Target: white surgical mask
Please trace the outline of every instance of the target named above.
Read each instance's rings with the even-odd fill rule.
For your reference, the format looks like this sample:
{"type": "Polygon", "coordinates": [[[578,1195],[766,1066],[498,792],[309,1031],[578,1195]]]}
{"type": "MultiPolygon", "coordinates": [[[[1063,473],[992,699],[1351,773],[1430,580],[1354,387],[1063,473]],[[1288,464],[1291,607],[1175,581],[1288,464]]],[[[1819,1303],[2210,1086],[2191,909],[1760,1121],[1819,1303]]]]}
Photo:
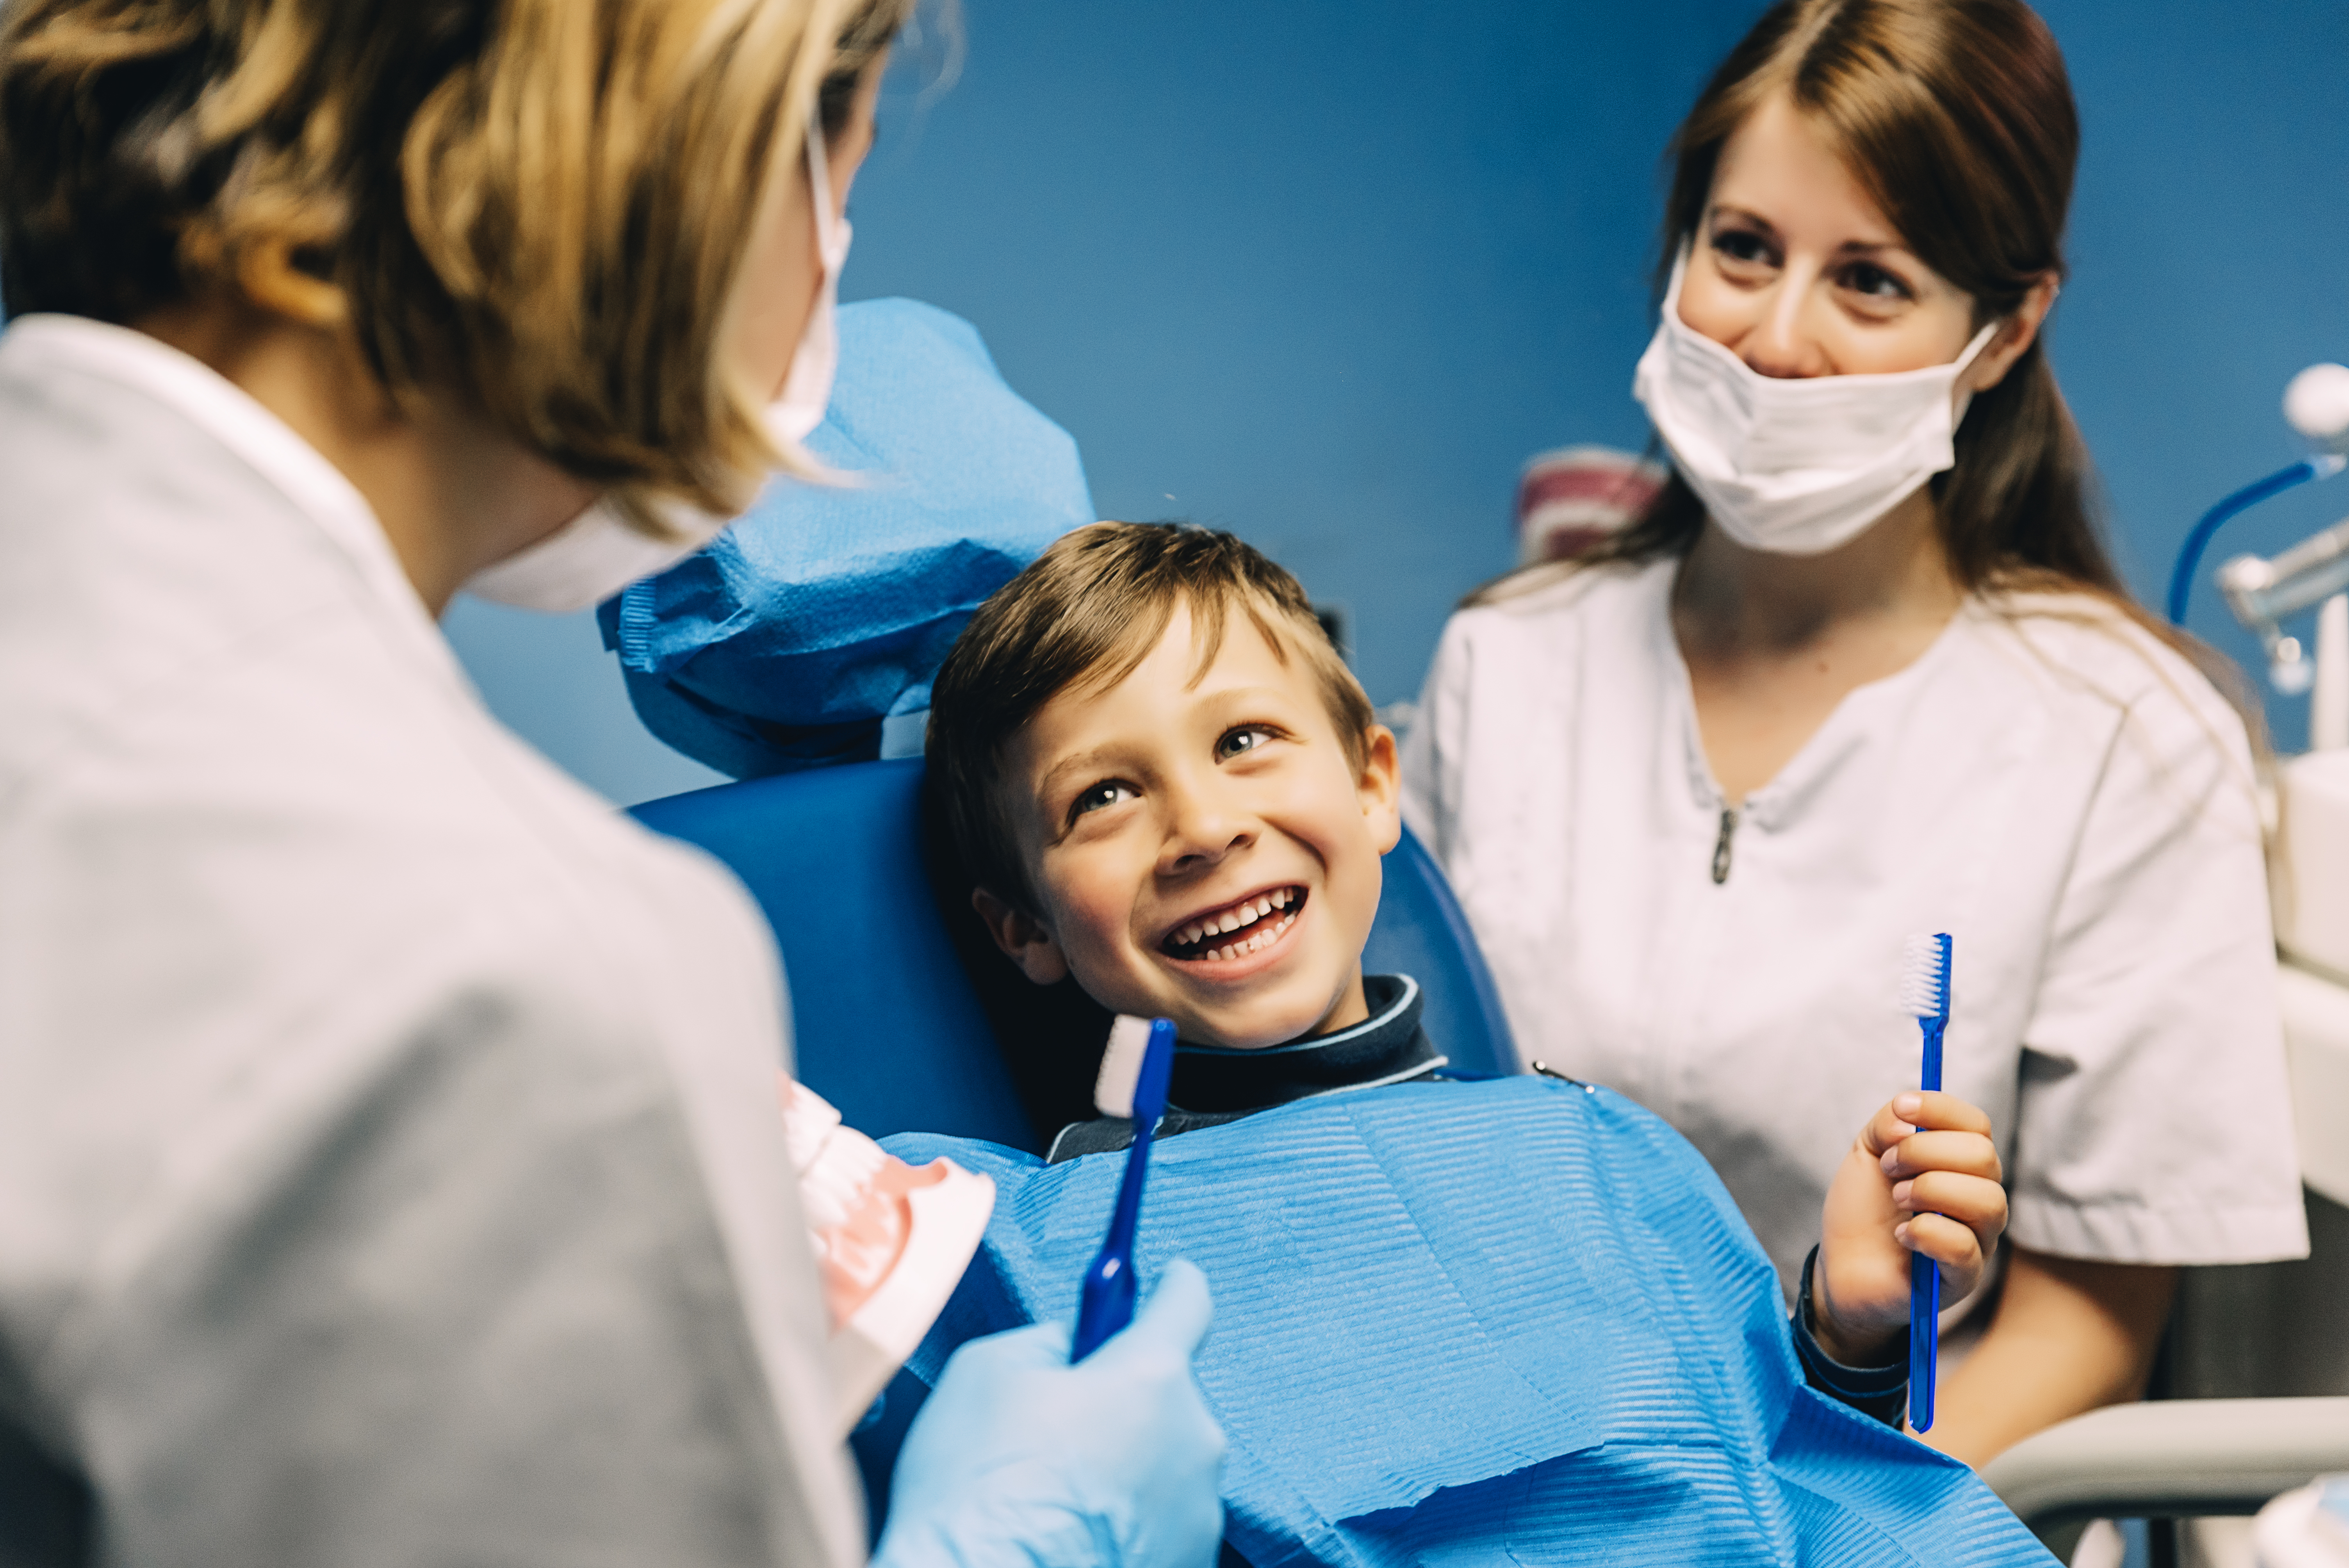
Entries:
{"type": "Polygon", "coordinates": [[[838,361],[837,288],[853,241],[853,226],[835,210],[821,125],[812,115],[805,140],[823,273],[815,306],[792,360],[780,397],[767,410],[767,422],[779,443],[795,444],[804,439],[822,423],[834,382],[838,361]]]}
{"type": "Polygon", "coordinates": [[[1954,466],[1953,433],[1971,394],[1958,392],[1955,383],[2001,325],[1987,324],[1955,361],[1914,371],[1789,378],[1762,376],[1725,347],[1684,325],[1678,309],[1688,252],[1676,260],[1658,330],[1638,365],[1633,387],[1683,477],[1726,534],[1751,549],[1782,554],[1817,554],[1850,542],[1933,476],[1954,466]]]}
{"type": "MultiPolygon", "coordinates": [[[[675,502],[659,508],[668,536],[656,539],[628,525],[608,500],[598,500],[557,531],[474,574],[463,586],[470,594],[502,604],[562,614],[591,607],[638,580],[663,571],[700,549],[734,520],[675,502]]],[[[778,445],[794,446],[811,435],[823,418],[838,366],[837,287],[853,236],[852,225],[834,210],[821,127],[812,117],[805,141],[823,273],[815,306],[793,354],[780,397],[764,411],[770,433],[778,445]]]]}

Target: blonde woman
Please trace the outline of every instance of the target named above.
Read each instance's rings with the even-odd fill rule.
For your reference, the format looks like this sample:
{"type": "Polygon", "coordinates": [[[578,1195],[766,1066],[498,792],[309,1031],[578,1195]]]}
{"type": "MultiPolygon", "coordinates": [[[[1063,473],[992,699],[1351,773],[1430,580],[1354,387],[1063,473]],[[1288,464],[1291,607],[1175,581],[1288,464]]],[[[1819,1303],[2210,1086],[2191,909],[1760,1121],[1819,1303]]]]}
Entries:
{"type": "Polygon", "coordinates": [[[1930,1440],[1976,1464],[2033,1430],[2142,1387],[2180,1265],[2292,1257],[2305,1249],[2246,727],[2179,642],[2131,604],[2092,523],[2088,459],[2058,390],[2040,332],[2058,290],[2078,129],[2061,53],[2021,0],[1784,0],[1723,63],[1679,132],[1665,229],[1671,283],[1636,387],[1674,461],[1672,480],[1599,562],[1537,568],[1486,592],[1448,627],[1406,757],[1406,810],[1444,863],[1489,956],[1525,1054],[1630,1093],[1678,1126],[1714,1164],[1794,1290],[1830,1303],[1839,1282],[1807,1264],[1853,1114],[1918,1081],[1918,1029],[1893,1006],[1908,934],[1948,930],[1955,942],[1946,1087],[1992,1113],[2013,1204],[2002,1289],[1960,1330],[1972,1352],[1945,1380],[1930,1440]]]}
{"type": "MultiPolygon", "coordinates": [[[[771,1079],[786,1048],[774,950],[754,907],[712,866],[619,821],[488,717],[434,624],[459,586],[553,609],[594,601],[706,539],[816,422],[830,381],[830,298],[882,61],[906,0],[8,0],[0,27],[0,1558],[36,1563],[852,1564],[865,1550],[823,1355],[823,1314],[771,1079]]],[[[1133,1330],[1075,1369],[1049,1335],[1005,1337],[948,1373],[906,1444],[884,1558],[1197,1564],[1214,1554],[1219,1439],[1188,1371],[1207,1314],[1203,1284],[1178,1265],[1133,1330]]]]}

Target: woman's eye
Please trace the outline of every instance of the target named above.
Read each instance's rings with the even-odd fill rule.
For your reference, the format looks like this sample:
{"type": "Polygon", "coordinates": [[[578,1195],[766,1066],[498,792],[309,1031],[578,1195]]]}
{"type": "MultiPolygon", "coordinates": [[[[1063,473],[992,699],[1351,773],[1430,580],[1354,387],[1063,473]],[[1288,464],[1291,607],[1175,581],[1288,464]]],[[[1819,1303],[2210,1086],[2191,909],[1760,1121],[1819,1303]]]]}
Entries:
{"type": "Polygon", "coordinates": [[[1134,793],[1128,786],[1114,782],[1102,782],[1091,787],[1078,796],[1071,808],[1071,814],[1072,819],[1134,798],[1134,793]]]}
{"type": "Polygon", "coordinates": [[[1842,281],[1846,288],[1873,300],[1890,302],[1911,298],[1911,292],[1899,277],[1880,267],[1866,263],[1857,263],[1846,270],[1842,281]]]}
{"type": "Polygon", "coordinates": [[[1220,738],[1217,748],[1218,760],[1226,759],[1262,748],[1272,738],[1271,730],[1263,727],[1245,727],[1228,732],[1220,738]]]}
{"type": "Polygon", "coordinates": [[[1762,236],[1747,231],[1728,230],[1717,232],[1713,237],[1712,246],[1716,254],[1727,262],[1744,265],[1765,265],[1773,263],[1775,259],[1767,243],[1762,236]]]}

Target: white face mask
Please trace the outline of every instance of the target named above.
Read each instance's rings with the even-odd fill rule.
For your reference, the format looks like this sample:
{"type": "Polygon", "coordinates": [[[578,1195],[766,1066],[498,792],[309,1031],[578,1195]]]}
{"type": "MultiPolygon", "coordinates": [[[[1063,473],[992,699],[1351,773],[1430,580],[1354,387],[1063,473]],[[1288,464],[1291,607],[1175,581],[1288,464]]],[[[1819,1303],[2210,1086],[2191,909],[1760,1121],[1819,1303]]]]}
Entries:
{"type": "MultiPolygon", "coordinates": [[[[679,503],[660,508],[669,536],[657,540],[629,526],[608,501],[598,500],[557,531],[476,573],[464,585],[465,592],[493,603],[562,614],[591,607],[638,580],[664,570],[699,550],[733,521],[679,503]]],[[[815,306],[791,361],[781,397],[764,411],[771,436],[780,445],[796,445],[812,433],[823,418],[837,368],[836,287],[853,240],[852,225],[833,209],[822,129],[812,119],[805,140],[823,273],[815,306]]]]}
{"type": "Polygon", "coordinates": [[[1750,549],[1785,554],[1815,554],[1850,542],[1933,476],[1954,466],[1953,435],[1971,393],[1958,393],[1955,383],[2002,325],[1986,325],[1954,362],[1908,372],[1787,378],[1761,376],[1730,350],[1684,325],[1678,309],[1687,253],[1684,248],[1674,266],[1658,331],[1639,363],[1633,387],[1682,474],[1724,532],[1750,549]]]}

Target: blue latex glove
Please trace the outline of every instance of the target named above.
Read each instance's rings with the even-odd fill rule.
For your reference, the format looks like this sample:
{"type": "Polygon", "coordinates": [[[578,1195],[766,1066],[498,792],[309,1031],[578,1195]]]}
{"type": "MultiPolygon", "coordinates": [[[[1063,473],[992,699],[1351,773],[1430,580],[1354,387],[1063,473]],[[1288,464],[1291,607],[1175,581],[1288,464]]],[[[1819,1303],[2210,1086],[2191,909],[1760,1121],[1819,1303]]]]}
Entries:
{"type": "Polygon", "coordinates": [[[1198,1388],[1191,1365],[1212,1316],[1206,1279],[1193,1264],[1172,1262],[1132,1326],[1080,1365],[1069,1365],[1069,1326],[1042,1324],[971,1342],[955,1353],[909,1432],[896,1465],[889,1522],[874,1558],[874,1568],[987,1568],[1061,1564],[1130,1568],[1208,1568],[1216,1559],[1224,1516],[1217,1486],[1226,1442],[1198,1388]]]}

